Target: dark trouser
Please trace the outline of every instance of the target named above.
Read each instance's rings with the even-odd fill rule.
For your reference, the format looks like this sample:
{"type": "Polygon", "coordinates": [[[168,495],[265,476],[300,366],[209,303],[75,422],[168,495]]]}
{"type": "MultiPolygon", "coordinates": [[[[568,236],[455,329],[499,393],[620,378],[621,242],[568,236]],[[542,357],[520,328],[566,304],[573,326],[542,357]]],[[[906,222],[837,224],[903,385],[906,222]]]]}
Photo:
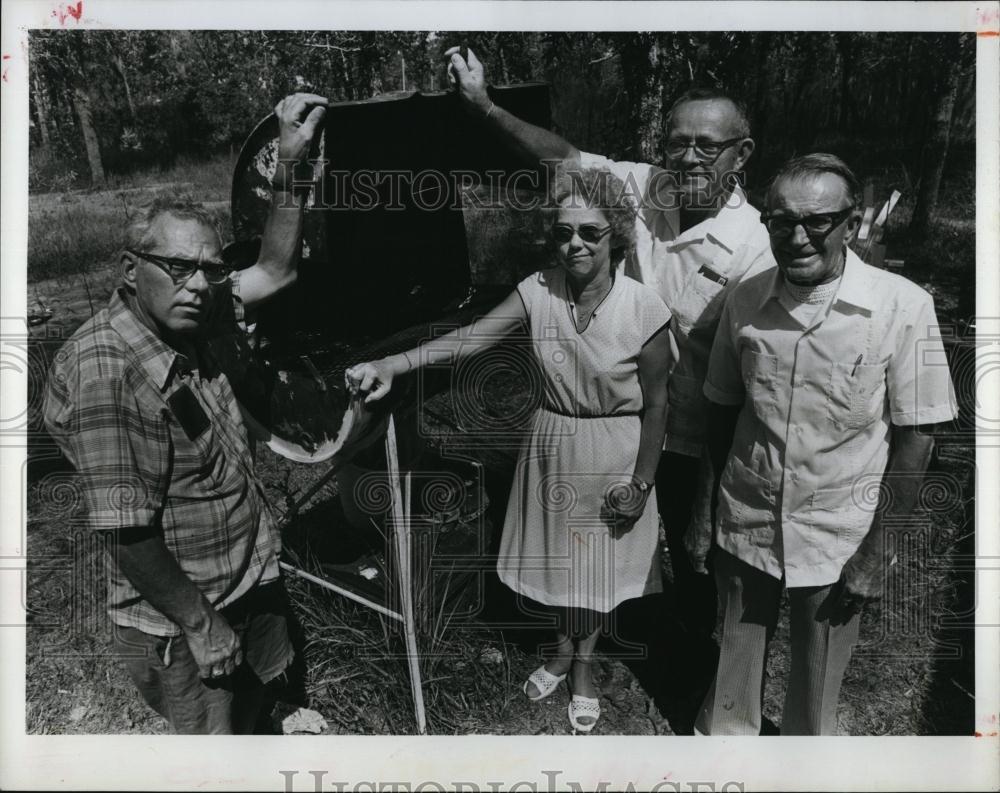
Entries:
{"type": "Polygon", "coordinates": [[[115,626],[115,649],[145,701],[169,721],[177,734],[252,734],[265,697],[264,686],[285,671],[294,653],[288,636],[286,612],[287,606],[283,586],[278,582],[255,590],[221,612],[239,637],[245,660],[232,675],[221,679],[205,680],[200,677],[197,664],[183,635],[170,638],[150,635],[131,627],[115,626]]]}
{"type": "Polygon", "coordinates": [[[663,451],[656,473],[655,482],[659,512],[664,525],[673,574],[675,612],[678,619],[688,632],[700,638],[710,638],[715,630],[718,608],[716,586],[713,575],[699,574],[692,566],[683,542],[698,491],[699,458],[663,451]]]}
{"type": "MultiPolygon", "coordinates": [[[[761,706],[768,645],[777,625],[783,583],[720,549],[715,550],[715,570],[724,606],[721,652],[717,674],[696,721],[697,731],[710,735],[758,735],[762,724],[761,706]]],[[[789,588],[791,664],[781,726],[782,735],[837,735],[837,706],[842,679],[858,636],[859,617],[856,613],[847,623],[830,623],[832,605],[839,593],[838,585],[789,588]]]]}

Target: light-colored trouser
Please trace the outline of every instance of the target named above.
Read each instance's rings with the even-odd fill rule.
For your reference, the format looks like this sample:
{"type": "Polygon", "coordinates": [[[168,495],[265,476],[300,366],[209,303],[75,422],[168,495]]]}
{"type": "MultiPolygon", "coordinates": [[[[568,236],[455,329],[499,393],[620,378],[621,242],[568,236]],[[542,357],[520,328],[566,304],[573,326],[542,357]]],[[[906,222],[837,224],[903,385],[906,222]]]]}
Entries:
{"type": "MultiPolygon", "coordinates": [[[[718,670],[696,721],[696,731],[708,735],[756,735],[760,733],[763,686],[768,644],[776,629],[783,582],[716,548],[715,569],[720,600],[724,608],[721,650],[718,670]]],[[[856,613],[847,623],[831,624],[829,614],[838,590],[836,585],[789,588],[791,664],[780,732],[784,735],[837,735],[837,705],[842,679],[858,636],[859,617],[856,613]]]]}

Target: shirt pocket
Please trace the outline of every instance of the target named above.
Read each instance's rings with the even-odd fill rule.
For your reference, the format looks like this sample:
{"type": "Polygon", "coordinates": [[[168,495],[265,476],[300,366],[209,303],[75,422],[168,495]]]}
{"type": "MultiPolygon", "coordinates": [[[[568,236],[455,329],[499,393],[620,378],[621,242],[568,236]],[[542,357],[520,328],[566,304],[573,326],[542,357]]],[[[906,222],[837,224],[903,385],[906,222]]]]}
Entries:
{"type": "Polygon", "coordinates": [[[777,396],[778,357],[744,348],[741,352],[741,371],[745,390],[749,397],[755,415],[764,422],[776,412],[778,403],[777,396]]]}
{"type": "Polygon", "coordinates": [[[809,511],[806,521],[811,529],[806,536],[811,543],[832,555],[847,549],[853,552],[870,529],[874,506],[863,501],[863,490],[853,485],[816,489],[809,500],[809,511]]]}
{"type": "Polygon", "coordinates": [[[717,270],[706,265],[702,265],[687,278],[684,290],[674,313],[681,328],[687,332],[697,332],[712,333],[718,324],[723,305],[727,278],[717,270]]]}
{"type": "Polygon", "coordinates": [[[176,419],[171,416],[170,427],[173,443],[173,473],[171,481],[171,495],[181,499],[198,499],[217,496],[234,489],[233,472],[225,449],[219,438],[220,429],[216,425],[216,418],[211,415],[208,427],[192,440],[187,435],[176,419]]]}
{"type": "Polygon", "coordinates": [[[886,391],[885,381],[886,363],[870,364],[838,362],[833,365],[829,392],[831,408],[830,417],[842,429],[862,429],[881,418],[884,412],[886,391]]]}
{"type": "Polygon", "coordinates": [[[756,472],[737,457],[731,455],[722,476],[718,514],[720,530],[724,533],[745,535],[751,544],[766,547],[773,545],[775,537],[774,491],[770,481],[756,472]]]}

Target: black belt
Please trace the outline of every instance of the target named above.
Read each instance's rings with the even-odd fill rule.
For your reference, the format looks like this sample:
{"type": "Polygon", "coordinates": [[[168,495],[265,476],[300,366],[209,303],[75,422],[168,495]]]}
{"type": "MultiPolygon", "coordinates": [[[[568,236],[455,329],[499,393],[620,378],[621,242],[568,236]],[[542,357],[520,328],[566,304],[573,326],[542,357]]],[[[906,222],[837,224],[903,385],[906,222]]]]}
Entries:
{"type": "Polygon", "coordinates": [[[642,414],[638,411],[628,411],[606,414],[582,414],[570,413],[547,404],[541,406],[542,409],[548,412],[567,417],[583,419],[595,419],[621,417],[639,416],[642,414]]]}

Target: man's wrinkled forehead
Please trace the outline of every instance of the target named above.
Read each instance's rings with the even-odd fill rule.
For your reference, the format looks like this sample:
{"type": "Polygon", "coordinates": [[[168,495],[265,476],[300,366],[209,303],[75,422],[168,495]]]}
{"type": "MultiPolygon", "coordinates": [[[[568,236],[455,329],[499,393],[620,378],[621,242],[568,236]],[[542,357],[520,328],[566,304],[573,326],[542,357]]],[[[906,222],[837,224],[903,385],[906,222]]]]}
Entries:
{"type": "Polygon", "coordinates": [[[720,98],[692,99],[683,102],[675,107],[668,118],[667,133],[669,135],[677,131],[686,131],[690,127],[696,127],[702,132],[709,132],[724,140],[739,134],[740,120],[740,111],[730,99],[720,98]]]}
{"type": "Polygon", "coordinates": [[[150,227],[150,232],[156,248],[171,254],[183,253],[192,258],[202,257],[217,258],[221,255],[221,240],[216,229],[196,218],[183,217],[170,213],[163,213],[154,219],[150,227]]]}
{"type": "Polygon", "coordinates": [[[795,204],[805,204],[822,210],[836,210],[851,204],[852,198],[846,181],[835,173],[823,171],[779,177],[771,186],[767,193],[766,201],[768,209],[774,209],[777,205],[795,204]]]}

